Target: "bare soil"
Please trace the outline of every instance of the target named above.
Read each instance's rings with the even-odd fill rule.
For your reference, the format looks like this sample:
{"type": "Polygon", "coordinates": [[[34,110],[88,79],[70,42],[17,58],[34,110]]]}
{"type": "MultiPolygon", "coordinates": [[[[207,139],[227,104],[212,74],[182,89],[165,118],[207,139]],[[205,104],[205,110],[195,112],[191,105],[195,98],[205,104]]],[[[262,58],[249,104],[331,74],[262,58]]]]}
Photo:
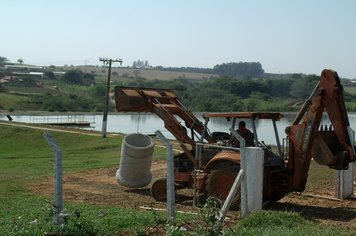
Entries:
{"type": "MultiPolygon", "coordinates": [[[[166,204],[162,202],[157,202],[151,197],[150,190],[150,186],[138,189],[132,189],[122,186],[117,183],[115,178],[116,168],[105,168],[76,173],[68,173],[63,175],[63,186],[64,200],[89,204],[97,204],[128,208],[135,208],[146,207],[164,209],[166,208],[166,204]]],[[[315,222],[325,225],[330,225],[343,228],[351,231],[356,230],[356,199],[338,200],[294,194],[290,194],[271,206],[264,207],[267,209],[298,212],[304,217],[315,222]]],[[[177,191],[176,204],[176,209],[183,211],[197,211],[192,206],[192,190],[185,189],[177,191]]],[[[52,178],[48,178],[31,184],[30,189],[37,194],[51,196],[53,187],[52,178]]],[[[164,161],[154,161],[152,165],[153,180],[164,177],[166,173],[166,165],[164,161]]],[[[334,194],[333,189],[329,188],[316,188],[314,189],[309,187],[306,191],[312,194],[326,196],[333,198],[334,194]]],[[[235,220],[239,218],[239,211],[230,211],[229,216],[235,220]]]]}

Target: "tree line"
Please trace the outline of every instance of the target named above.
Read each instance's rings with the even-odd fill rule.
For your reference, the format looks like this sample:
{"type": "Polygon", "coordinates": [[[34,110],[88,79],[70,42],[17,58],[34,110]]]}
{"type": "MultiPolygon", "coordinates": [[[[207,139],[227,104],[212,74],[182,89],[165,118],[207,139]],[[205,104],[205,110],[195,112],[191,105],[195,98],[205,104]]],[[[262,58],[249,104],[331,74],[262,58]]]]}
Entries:
{"type": "Polygon", "coordinates": [[[144,78],[127,80],[122,85],[129,86],[149,87],[158,88],[164,88],[173,90],[187,107],[193,111],[207,111],[212,112],[235,111],[297,111],[304,100],[309,97],[315,86],[319,80],[319,76],[313,75],[294,74],[288,78],[260,79],[253,80],[249,79],[237,79],[232,77],[222,76],[201,80],[192,80],[188,78],[180,78],[173,81],[153,80],[145,80],[144,78]]]}
{"type": "Polygon", "coordinates": [[[144,60],[138,60],[133,62],[132,68],[150,68],[161,71],[185,72],[194,73],[201,73],[218,75],[222,76],[226,76],[244,78],[257,78],[261,77],[264,73],[264,71],[260,62],[234,62],[219,64],[216,65],[212,68],[185,67],[167,67],[159,66],[153,67],[149,66],[148,60],[142,61],[144,60]]]}
{"type": "MultiPolygon", "coordinates": [[[[297,111],[305,99],[309,97],[315,86],[319,80],[319,76],[315,75],[295,74],[284,74],[280,75],[272,74],[265,74],[261,64],[257,62],[240,62],[238,63],[225,63],[220,65],[216,65],[213,69],[195,68],[188,67],[182,68],[159,68],[163,70],[178,71],[182,72],[186,71],[193,72],[214,74],[215,75],[199,80],[195,80],[184,77],[173,80],[148,80],[140,76],[128,77],[117,74],[113,74],[113,78],[117,78],[116,82],[112,85],[111,90],[116,85],[172,89],[178,96],[184,105],[193,111],[223,112],[230,111],[297,111]]],[[[64,75],[56,76],[51,70],[54,68],[48,68],[41,79],[47,81],[51,84],[59,83],[62,88],[65,83],[70,89],[61,93],[51,95],[47,94],[35,97],[32,102],[35,104],[42,104],[41,109],[53,111],[57,110],[64,111],[102,111],[103,107],[102,102],[105,97],[105,84],[96,81],[97,73],[87,73],[75,68],[64,73],[64,75]]],[[[39,84],[34,77],[29,77],[25,79],[12,81],[16,86],[35,86],[39,84]]],[[[345,102],[350,103],[356,99],[355,95],[345,93],[345,102]]],[[[0,85],[0,92],[6,91],[6,85],[0,85]]],[[[349,112],[356,110],[356,103],[354,107],[348,107],[349,112]]],[[[1,61],[6,61],[6,58],[1,57],[1,61]]],[[[141,64],[146,62],[140,61],[141,64]]]]}

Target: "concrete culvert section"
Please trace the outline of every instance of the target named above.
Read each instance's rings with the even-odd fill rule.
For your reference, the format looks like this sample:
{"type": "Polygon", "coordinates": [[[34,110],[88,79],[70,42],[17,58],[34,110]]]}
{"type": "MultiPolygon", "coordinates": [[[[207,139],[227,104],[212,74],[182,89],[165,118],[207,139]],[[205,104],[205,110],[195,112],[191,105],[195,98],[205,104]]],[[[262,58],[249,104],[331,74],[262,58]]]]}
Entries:
{"type": "Polygon", "coordinates": [[[120,164],[119,168],[116,173],[116,178],[119,184],[126,187],[134,188],[138,188],[147,186],[151,182],[152,178],[151,167],[152,160],[152,156],[154,149],[154,143],[149,136],[137,133],[133,133],[128,135],[124,137],[122,144],[121,153],[120,164]]]}

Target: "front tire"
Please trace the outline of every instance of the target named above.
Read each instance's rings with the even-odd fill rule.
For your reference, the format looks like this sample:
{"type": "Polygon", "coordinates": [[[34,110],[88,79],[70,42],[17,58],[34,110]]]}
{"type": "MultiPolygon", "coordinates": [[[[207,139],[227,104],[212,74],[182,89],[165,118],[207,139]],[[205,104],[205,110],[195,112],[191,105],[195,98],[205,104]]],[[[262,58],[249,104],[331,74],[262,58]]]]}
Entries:
{"type": "MultiPolygon", "coordinates": [[[[209,172],[206,183],[206,187],[207,193],[209,197],[214,197],[221,201],[222,205],[225,201],[237,176],[238,172],[240,168],[223,168],[221,169],[214,169],[209,172]]],[[[231,208],[235,208],[239,205],[240,201],[240,187],[239,187],[235,196],[232,201],[231,208]]]]}

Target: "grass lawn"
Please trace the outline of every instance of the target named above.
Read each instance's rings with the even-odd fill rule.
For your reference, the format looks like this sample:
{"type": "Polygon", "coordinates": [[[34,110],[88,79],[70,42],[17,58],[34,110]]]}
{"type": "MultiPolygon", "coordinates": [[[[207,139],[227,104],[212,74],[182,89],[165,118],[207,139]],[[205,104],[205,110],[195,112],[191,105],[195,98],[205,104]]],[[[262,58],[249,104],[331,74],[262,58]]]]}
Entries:
{"type": "Polygon", "coordinates": [[[11,94],[0,92],[0,108],[7,110],[8,110],[17,106],[18,106],[18,104],[28,101],[29,99],[28,97],[11,94]]]}
{"type": "MultiPolygon", "coordinates": [[[[11,127],[0,123],[0,229],[1,235],[42,235],[46,232],[60,232],[65,235],[144,235],[145,229],[165,220],[166,214],[161,212],[144,211],[137,209],[124,209],[112,206],[94,205],[85,205],[77,203],[65,202],[66,211],[70,214],[69,220],[60,227],[53,226],[52,219],[51,199],[34,194],[27,189],[28,184],[42,177],[51,175],[53,170],[53,154],[43,137],[43,131],[26,128],[11,127]]],[[[89,169],[117,166],[122,138],[118,137],[104,139],[99,136],[91,136],[87,135],[56,132],[50,132],[62,150],[63,162],[63,168],[65,172],[76,172],[89,169]]],[[[318,225],[304,219],[298,213],[267,211],[261,211],[243,219],[230,229],[225,230],[225,235],[349,235],[347,232],[332,228],[318,225]]],[[[196,234],[205,235],[218,235],[219,229],[218,224],[210,219],[204,211],[198,218],[203,220],[197,221],[197,216],[177,215],[178,220],[183,226],[185,221],[196,226],[196,234]]],[[[165,150],[161,148],[155,148],[154,159],[165,157],[165,150]]],[[[172,235],[185,235],[176,228],[170,228],[172,235]]]]}
{"type": "MultiPolygon", "coordinates": [[[[51,200],[29,193],[26,187],[28,183],[42,177],[51,175],[53,170],[53,154],[43,136],[43,131],[31,129],[6,126],[0,124],[0,169],[0,203],[0,229],[1,235],[42,235],[46,232],[57,231],[52,224],[51,209],[51,200]]],[[[114,235],[118,232],[125,232],[133,234],[153,224],[158,217],[165,216],[145,211],[122,209],[103,206],[88,206],[77,204],[65,203],[66,210],[70,212],[77,211],[82,217],[72,217],[73,221],[68,224],[67,228],[61,229],[63,233],[67,231],[75,232],[78,228],[75,224],[80,222],[83,235],[87,235],[88,231],[103,232],[109,235],[114,235]]],[[[117,165],[119,156],[122,138],[108,138],[104,139],[99,136],[94,136],[54,132],[50,132],[62,150],[64,172],[75,172],[89,169],[113,166],[117,165]]],[[[156,147],[155,153],[162,153],[166,151],[156,147]]]]}

